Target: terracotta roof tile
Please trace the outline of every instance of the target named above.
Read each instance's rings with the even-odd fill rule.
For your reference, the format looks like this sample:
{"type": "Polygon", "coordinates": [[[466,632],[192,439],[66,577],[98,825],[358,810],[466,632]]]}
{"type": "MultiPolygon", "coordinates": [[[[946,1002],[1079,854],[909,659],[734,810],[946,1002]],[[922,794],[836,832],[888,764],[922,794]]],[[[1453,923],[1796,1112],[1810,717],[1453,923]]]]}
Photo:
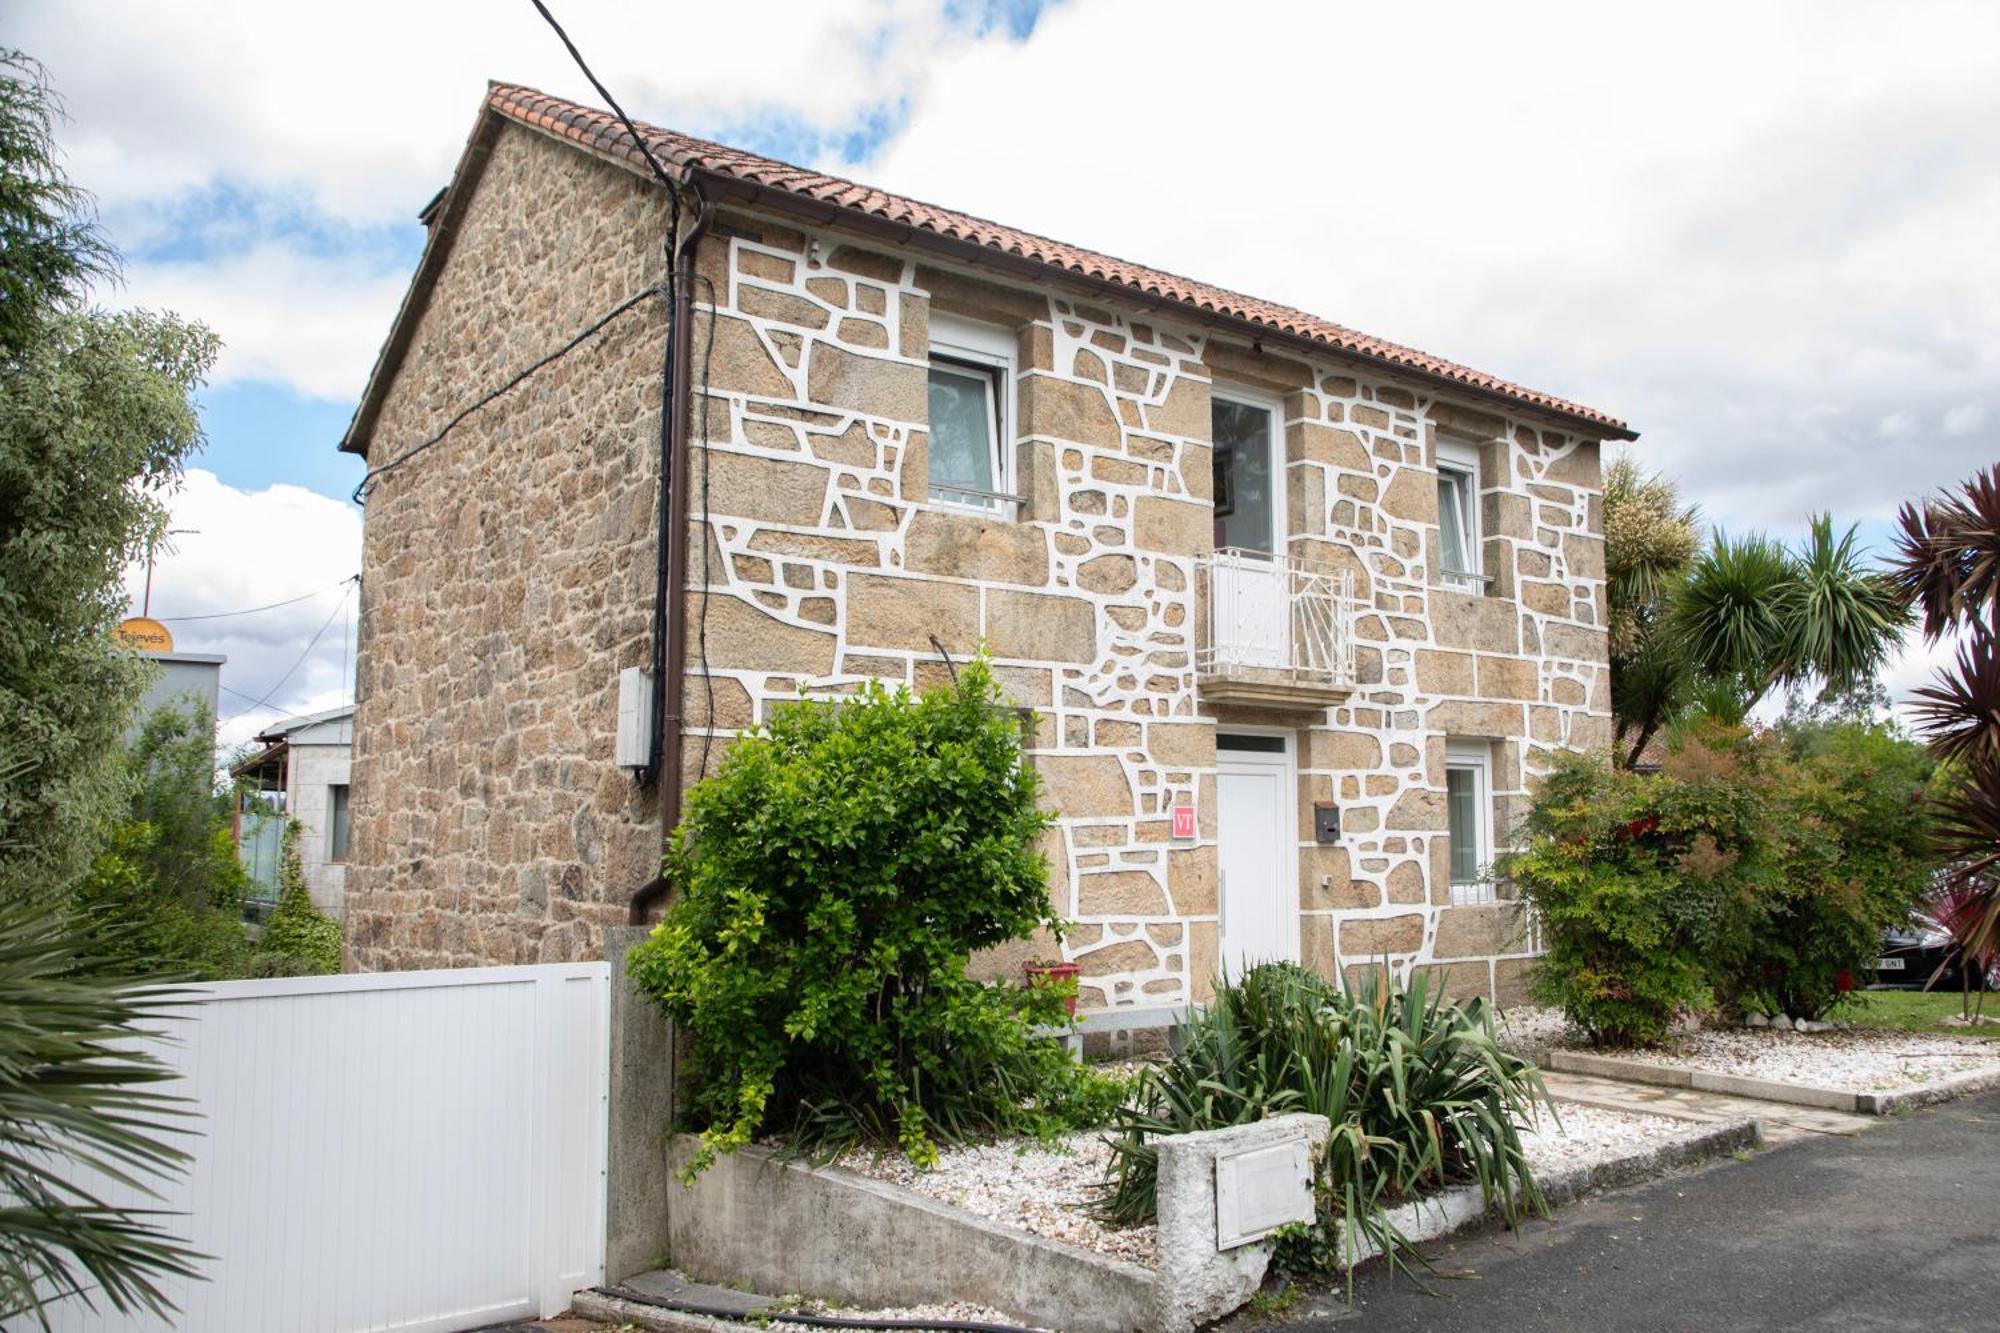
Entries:
{"type": "MultiPolygon", "coordinates": [[[[922,230],[1035,262],[1056,271],[1106,282],[1158,299],[1274,331],[1366,359],[1593,424],[1618,437],[1633,438],[1624,422],[1580,403],[1530,389],[1427,353],[1359,332],[1302,311],[1132,263],[936,205],[640,122],[639,128],[652,152],[674,166],[690,166],[840,210],[922,230]]],[[[494,83],[489,90],[489,105],[498,113],[641,167],[645,162],[616,116],[519,86],[494,83]]]]}

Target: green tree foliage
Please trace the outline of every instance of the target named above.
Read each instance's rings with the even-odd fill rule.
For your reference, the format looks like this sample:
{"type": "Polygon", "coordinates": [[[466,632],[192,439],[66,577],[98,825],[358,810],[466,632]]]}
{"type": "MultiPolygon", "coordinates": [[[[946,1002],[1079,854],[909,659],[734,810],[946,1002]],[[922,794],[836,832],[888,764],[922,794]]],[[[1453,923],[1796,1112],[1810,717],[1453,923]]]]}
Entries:
{"type": "Polygon", "coordinates": [[[251,974],[264,976],[333,974],[341,970],[342,934],[340,923],[322,913],[311,899],[298,849],[300,827],[296,819],[287,819],[282,838],[279,898],[257,944],[258,955],[251,961],[251,974]]]}
{"type": "Polygon", "coordinates": [[[1032,1038],[1034,1027],[1066,1023],[1061,989],[979,984],[965,975],[973,951],[1062,926],[1050,910],[1046,865],[1036,846],[1051,817],[1038,808],[1039,776],[1022,762],[1018,715],[1004,705],[983,658],[974,660],[951,686],[928,690],[918,699],[874,685],[838,703],[798,701],[733,745],[716,775],[692,788],[666,867],[679,898],[631,963],[632,975],[694,1039],[688,1108],[706,1148],[692,1170],[768,1131],[785,1131],[807,1146],[836,1147],[858,1138],[896,1143],[919,1163],[934,1158],[936,1141],[1002,1131],[1043,1133],[1109,1113],[1117,1092],[1070,1061],[1061,1044],[1032,1038]]]}
{"type": "Polygon", "coordinates": [[[1114,1120],[1113,1156],[1101,1211],[1116,1222],[1135,1223],[1155,1214],[1157,1195],[1157,1136],[1229,1127],[1296,1110],[1327,1116],[1333,1128],[1318,1172],[1319,1224],[1292,1238],[1279,1255],[1294,1271],[1320,1270],[1355,1258],[1362,1241],[1372,1242],[1400,1266],[1413,1252],[1385,1215],[1394,1205],[1452,1184],[1477,1183],[1488,1207],[1512,1224],[1523,1201],[1533,1210],[1542,1203],[1519,1136],[1548,1096],[1533,1066],[1499,1048],[1486,1001],[1452,1004],[1421,974],[1406,989],[1384,968],[1366,968],[1350,988],[1339,987],[1296,965],[1277,963],[1251,968],[1238,983],[1219,985],[1209,1009],[1192,1017],[1172,1060],[1144,1071],[1131,1102],[1114,1120]]]}
{"type": "Polygon", "coordinates": [[[163,495],[202,438],[191,398],[213,361],[218,344],[206,330],[166,315],[92,313],[77,306],[86,283],[114,265],[82,194],[64,179],[49,134],[58,112],[36,65],[17,54],[0,54],[0,340],[0,775],[0,900],[60,894],[92,860],[118,798],[118,739],[145,686],[143,665],[108,637],[124,610],[120,573],[164,528],[163,495]]]}
{"type": "Polygon", "coordinates": [[[111,1185],[154,1193],[161,1178],[182,1169],[187,1155],[167,1138],[188,1115],[183,1102],[160,1091],[171,1071],[130,1042],[134,1030],[159,1027],[177,998],[169,991],[134,985],[103,952],[82,953],[65,920],[36,902],[0,903],[0,1078],[0,1320],[32,1319],[46,1330],[45,1303],[76,1293],[92,1307],[155,1314],[165,1327],[172,1309],[159,1284],[162,1278],[194,1275],[194,1255],[155,1231],[151,1214],[106,1203],[111,1185]],[[61,1174],[48,1169],[53,1160],[67,1164],[61,1174]]]}
{"type": "Polygon", "coordinates": [[[1633,774],[1581,756],[1564,760],[1537,792],[1525,826],[1528,843],[1503,869],[1539,913],[1549,949],[1534,976],[1538,998],[1560,1007],[1591,1042],[1617,1047],[1658,1043],[1678,1018],[1712,999],[1735,1011],[1754,1009],[1817,1019],[1841,1000],[1843,975],[1858,984],[1868,977],[1884,927],[1906,920],[1936,868],[1923,796],[1932,770],[1921,748],[1881,726],[1850,722],[1805,726],[1756,736],[1710,721],[1669,757],[1661,774],[1633,774]]]}
{"type": "Polygon", "coordinates": [[[72,905],[84,918],[123,927],[106,935],[105,948],[133,975],[169,973],[211,980],[245,975],[250,944],[240,912],[250,885],[233,843],[229,796],[216,790],[213,772],[213,719],[204,705],[190,701],[164,706],[148,717],[125,755],[129,804],[114,823],[110,841],[72,895],[72,905]]]}

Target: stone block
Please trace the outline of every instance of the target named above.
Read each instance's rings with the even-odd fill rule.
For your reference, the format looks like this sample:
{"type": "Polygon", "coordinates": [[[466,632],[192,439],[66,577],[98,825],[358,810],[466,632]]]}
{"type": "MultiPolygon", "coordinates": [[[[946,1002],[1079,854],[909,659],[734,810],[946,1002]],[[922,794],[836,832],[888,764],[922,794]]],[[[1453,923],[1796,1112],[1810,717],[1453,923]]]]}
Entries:
{"type": "Polygon", "coordinates": [[[1039,374],[1021,377],[1016,391],[1022,433],[1037,437],[1082,444],[1115,451],[1122,449],[1123,430],[1103,388],[1039,374]]]}
{"type": "Polygon", "coordinates": [[[1213,845],[1171,849],[1168,854],[1168,884],[1175,914],[1186,917],[1214,915],[1218,908],[1218,891],[1217,852],[1213,845]]]}
{"type": "MultiPolygon", "coordinates": [[[[734,596],[713,594],[708,601],[706,623],[707,657],[712,670],[734,669],[822,676],[832,673],[837,645],[833,634],[789,624],[734,596]]],[[[700,599],[690,598],[687,610],[690,623],[700,611],[700,599]]],[[[690,668],[695,662],[695,649],[691,635],[688,647],[690,668]]]]}
{"type": "Polygon", "coordinates": [[[1149,725],[1148,750],[1155,763],[1172,768],[1212,768],[1216,761],[1215,728],[1204,724],[1155,722],[1149,725]]]}
{"type": "Polygon", "coordinates": [[[933,654],[930,638],[934,634],[951,654],[967,655],[976,649],[979,637],[979,593],[976,587],[957,583],[873,575],[853,575],[847,581],[847,643],[860,647],[889,648],[933,654]]]}
{"type": "Polygon", "coordinates": [[[1535,959],[1498,959],[1493,964],[1494,1003],[1502,1009],[1533,1004],[1532,975],[1535,959]]]}
{"type": "Polygon", "coordinates": [[[1106,755],[1046,755],[1037,758],[1036,767],[1043,781],[1045,804],[1063,816],[1074,818],[1109,816],[1129,816],[1135,813],[1136,803],[1124,766],[1117,758],[1106,755]]]}
{"type": "Polygon", "coordinates": [[[1396,469],[1379,501],[1385,513],[1405,521],[1434,525],[1437,521],[1437,480],[1435,474],[1427,470],[1409,467],[1396,469]]]}
{"type": "Polygon", "coordinates": [[[1432,955],[1441,959],[1492,956],[1520,951],[1524,943],[1522,911],[1517,902],[1449,907],[1440,912],[1432,955]]]}
{"type": "Polygon", "coordinates": [[[1095,557],[1083,563],[1077,570],[1076,582],[1079,587],[1089,591],[1107,594],[1122,593],[1132,588],[1137,583],[1137,567],[1134,557],[1121,554],[1107,554],[1095,557]]]}
{"type": "Polygon", "coordinates": [[[1143,550],[1174,555],[1194,555],[1213,549],[1213,512],[1211,506],[1150,495],[1138,497],[1135,504],[1134,541],[1143,550]]]}
{"type": "Polygon", "coordinates": [[[1167,915],[1170,911],[1167,896],[1154,876],[1142,871],[1112,871],[1079,875],[1076,880],[1077,898],[1077,915],[1081,917],[1138,917],[1167,915]]]}
{"type": "Polygon", "coordinates": [[[1472,695],[1474,691],[1472,656],[1464,653],[1419,649],[1416,654],[1416,681],[1420,691],[1433,695],[1472,695]]]}
{"type": "Polygon", "coordinates": [[[1525,658],[1509,656],[1482,656],[1478,658],[1478,695],[1484,699],[1507,699],[1531,701],[1540,697],[1539,670],[1536,662],[1525,658]]]}
{"type": "Polygon", "coordinates": [[[1047,582],[1049,563],[1044,530],[995,517],[921,509],[911,517],[905,540],[905,565],[910,571],[966,580],[1036,585],[1047,582]]]}
{"type": "Polygon", "coordinates": [[[1430,706],[1425,715],[1425,729],[1445,736],[1497,738],[1517,737],[1524,734],[1522,705],[1515,702],[1447,700],[1430,706]]]}
{"type": "Polygon", "coordinates": [[[1161,404],[1145,406],[1144,411],[1146,429],[1152,433],[1205,442],[1210,440],[1212,432],[1212,412],[1210,384],[1185,374],[1176,376],[1161,404]]]}
{"type": "Polygon", "coordinates": [[[1433,587],[1429,592],[1429,607],[1434,640],[1442,647],[1468,649],[1492,653],[1517,653],[1520,649],[1518,615],[1512,602],[1433,587]]]}
{"type": "Polygon", "coordinates": [[[1360,438],[1351,431],[1312,422],[1292,421],[1286,427],[1286,446],[1288,461],[1309,461],[1355,473],[1369,473],[1372,466],[1367,451],[1360,438]]]}
{"type": "Polygon", "coordinates": [[[709,453],[709,488],[711,513],[715,518],[730,517],[803,526],[815,526],[822,521],[830,475],[825,468],[807,463],[777,460],[718,450],[709,453]]]}
{"type": "Polygon", "coordinates": [[[1057,662],[1089,663],[1097,656],[1097,621],[1095,605],[1086,600],[1061,595],[994,589],[987,593],[986,638],[995,657],[1057,662]]]}
{"type": "Polygon", "coordinates": [[[1340,929],[1340,952],[1343,958],[1352,962],[1361,962],[1386,954],[1406,954],[1416,952],[1423,943],[1425,919],[1421,913],[1407,913],[1383,918],[1348,919],[1342,922],[1340,929]]]}
{"type": "Polygon", "coordinates": [[[1434,994],[1438,988],[1449,999],[1462,1002],[1475,999],[1488,1000],[1492,998],[1491,969],[1489,964],[1481,961],[1422,964],[1413,969],[1414,974],[1428,977],[1434,994]]]}
{"type": "Polygon", "coordinates": [[[1316,845],[1300,849],[1300,900],[1302,911],[1335,911],[1364,910],[1380,906],[1381,890],[1371,881],[1352,877],[1348,848],[1316,845]]]}
{"type": "Polygon", "coordinates": [[[714,323],[713,348],[709,368],[709,385],[716,392],[739,393],[782,401],[797,399],[798,390],[787,369],[778,362],[747,320],[718,314],[714,323]]]}
{"type": "Polygon", "coordinates": [[[859,354],[822,339],[813,339],[808,349],[807,383],[810,400],[817,406],[901,422],[921,425],[928,422],[928,383],[925,368],[905,361],[859,354]]]}

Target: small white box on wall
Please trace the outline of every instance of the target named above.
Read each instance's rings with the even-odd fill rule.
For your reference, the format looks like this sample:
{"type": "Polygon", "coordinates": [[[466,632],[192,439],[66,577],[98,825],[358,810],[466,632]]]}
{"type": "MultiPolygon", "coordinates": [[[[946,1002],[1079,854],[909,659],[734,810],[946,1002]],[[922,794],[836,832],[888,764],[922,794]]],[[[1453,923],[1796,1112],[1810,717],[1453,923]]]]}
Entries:
{"type": "Polygon", "coordinates": [[[1215,1164],[1217,1251],[1225,1251],[1266,1236],[1279,1227],[1294,1222],[1309,1222],[1315,1217],[1310,1146],[1303,1137],[1289,1142],[1216,1157],[1215,1164]]]}
{"type": "Polygon", "coordinates": [[[630,769],[643,769],[649,764],[654,726],[652,672],[644,667],[630,667],[622,670],[619,677],[618,706],[614,752],[617,766],[630,769]]]}

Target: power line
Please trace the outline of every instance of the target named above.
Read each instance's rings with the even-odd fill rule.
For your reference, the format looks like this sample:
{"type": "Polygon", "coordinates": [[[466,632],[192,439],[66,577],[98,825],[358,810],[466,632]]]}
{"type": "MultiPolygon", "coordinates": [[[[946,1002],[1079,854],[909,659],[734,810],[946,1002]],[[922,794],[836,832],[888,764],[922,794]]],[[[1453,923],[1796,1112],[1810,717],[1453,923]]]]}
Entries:
{"type": "Polygon", "coordinates": [[[379,466],[369,470],[355,489],[352,498],[356,504],[363,504],[375,481],[441,442],[455,428],[486,405],[504,395],[542,369],[560,359],[591,338],[620,316],[652,296],[665,294],[663,288],[655,286],[643,289],[625,300],[583,329],[560,347],[533,362],[504,383],[486,393],[458,413],[432,436],[379,466]]]}
{"type": "Polygon", "coordinates": [[[359,574],[349,576],[334,584],[282,601],[242,610],[192,615],[153,617],[163,622],[184,623],[245,616],[297,604],[320,596],[327,592],[359,580],[359,574]]]}
{"type": "Polygon", "coordinates": [[[657,178],[673,192],[678,185],[657,159],[637,127],[605,85],[595,75],[576,46],[542,0],[531,0],[535,7],[560,39],[578,67],[593,87],[612,109],[632,137],[634,143],[657,178]]]}
{"type": "Polygon", "coordinates": [[[259,699],[250,707],[222,721],[232,722],[248,715],[258,709],[268,706],[269,702],[306,660],[335,618],[345,609],[348,598],[344,593],[339,603],[329,615],[298,658],[263,697],[259,699]]]}

